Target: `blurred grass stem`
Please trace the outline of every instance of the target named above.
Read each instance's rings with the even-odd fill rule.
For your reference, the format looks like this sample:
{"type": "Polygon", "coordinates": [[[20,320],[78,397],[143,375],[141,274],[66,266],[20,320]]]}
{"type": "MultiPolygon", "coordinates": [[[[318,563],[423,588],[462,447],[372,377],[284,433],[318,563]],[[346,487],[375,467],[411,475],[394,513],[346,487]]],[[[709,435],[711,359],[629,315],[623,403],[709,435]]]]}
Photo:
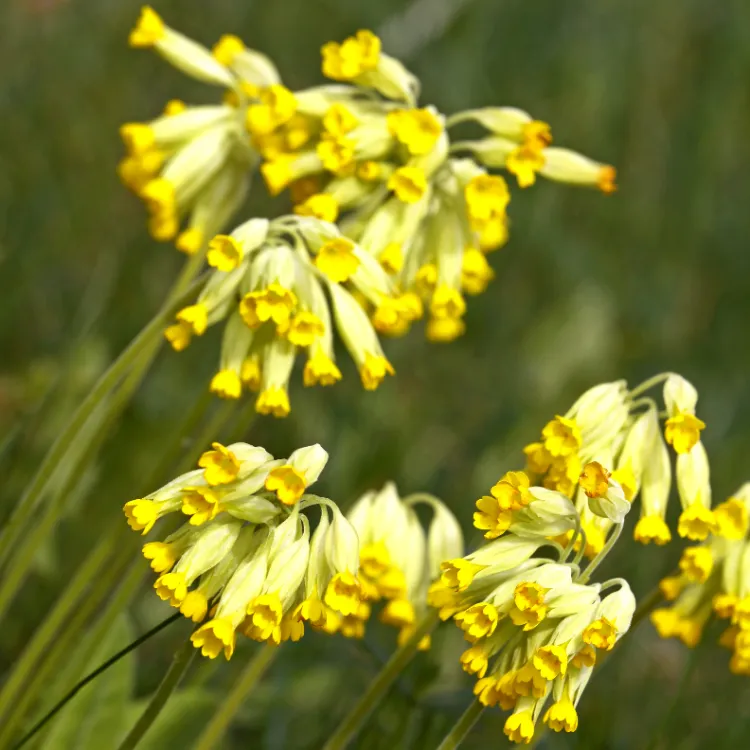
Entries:
{"type": "Polygon", "coordinates": [[[464,712],[440,744],[437,750],[453,750],[459,746],[479,719],[485,708],[476,698],[464,712]]]}
{"type": "Polygon", "coordinates": [[[158,716],[180,681],[197,652],[189,638],[188,638],[176,653],[168,670],[143,713],[132,729],[119,746],[118,750],[134,750],[158,716]]]}
{"type": "Polygon", "coordinates": [[[277,655],[279,647],[266,644],[260,648],[245,668],[239,679],[226,697],[219,704],[215,712],[192,750],[209,750],[218,746],[237,711],[250,692],[255,687],[277,655]]]}
{"type": "Polygon", "coordinates": [[[431,632],[438,622],[438,613],[431,609],[417,625],[415,631],[407,641],[397,649],[372,681],[364,694],[341,722],[324,746],[322,750],[343,750],[354,737],[366,719],[378,706],[392,685],[417,652],[418,645],[424,636],[431,632]]]}
{"type": "Polygon", "coordinates": [[[205,282],[201,279],[188,283],[187,269],[191,266],[191,278],[196,272],[191,265],[195,258],[191,258],[175,285],[175,290],[161,310],[140,332],[97,382],[76,411],[65,429],[59,434],[15,508],[6,526],[0,535],[0,566],[6,563],[23,533],[27,522],[31,519],[38,503],[48,488],[55,472],[79,437],[87,422],[97,408],[146,352],[153,354],[152,346],[159,342],[164,324],[183,303],[192,298],[205,282]]]}

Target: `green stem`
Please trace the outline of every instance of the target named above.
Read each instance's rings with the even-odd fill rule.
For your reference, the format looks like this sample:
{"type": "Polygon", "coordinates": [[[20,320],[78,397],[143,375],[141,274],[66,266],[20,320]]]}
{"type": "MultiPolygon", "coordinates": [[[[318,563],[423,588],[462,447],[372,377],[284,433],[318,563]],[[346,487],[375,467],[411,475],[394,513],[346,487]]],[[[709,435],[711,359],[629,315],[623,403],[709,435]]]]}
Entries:
{"type": "Polygon", "coordinates": [[[439,745],[438,750],[453,750],[459,746],[479,719],[485,708],[476,698],[469,706],[454,725],[439,745]]]}
{"type": "Polygon", "coordinates": [[[103,537],[78,570],[75,576],[58,599],[52,611],[27,645],[0,692],[0,725],[7,711],[16,703],[17,693],[35,670],[39,659],[64,626],[67,619],[72,613],[84,591],[100,571],[116,540],[116,534],[111,533],[103,537]]]}
{"type": "Polygon", "coordinates": [[[248,664],[240,677],[224,700],[220,703],[216,711],[200,736],[193,750],[210,750],[218,745],[240,706],[250,692],[257,684],[278,653],[278,646],[266,645],[261,647],[248,664]]]}
{"type": "Polygon", "coordinates": [[[196,653],[196,649],[188,638],[180,649],[176,652],[171,665],[143,713],[133,728],[119,746],[117,750],[134,750],[158,716],[166,703],[174,691],[196,653]]]}
{"type": "MultiPolygon", "coordinates": [[[[107,585],[110,589],[114,588],[128,557],[133,554],[133,549],[123,538],[130,533],[119,514],[103,538],[80,565],[77,572],[33,636],[0,692],[0,722],[16,703],[18,692],[29,679],[32,672],[40,667],[38,661],[52,650],[60,632],[82,593],[95,579],[107,585]]],[[[118,594],[107,608],[95,633],[100,633],[125,606],[136,589],[145,569],[139,570],[143,560],[138,559],[124,581],[118,594]]],[[[219,410],[195,438],[192,450],[187,452],[177,469],[177,474],[186,471],[195,463],[197,453],[216,436],[228,415],[227,408],[219,410]]],[[[165,479],[163,475],[169,469],[161,460],[147,481],[147,491],[153,489],[152,485],[165,479]]]]}
{"type": "Polygon", "coordinates": [[[99,379],[77,410],[66,427],[59,435],[46,455],[29,485],[16,506],[7,524],[0,535],[0,566],[6,562],[24,531],[25,525],[31,518],[38,503],[47,489],[55,472],[93,413],[153,342],[158,341],[165,323],[182,302],[193,297],[203,284],[205,280],[199,279],[187,287],[176,301],[168,303],[140,332],[118,358],[99,379]]]}
{"type": "Polygon", "coordinates": [[[79,692],[91,682],[125,656],[137,648],[143,643],[174,622],[182,616],[177,612],[164,620],[115,654],[81,680],[70,690],[14,745],[13,750],[18,750],[29,741],[79,692]]]}
{"type": "Polygon", "coordinates": [[[379,704],[391,686],[414,656],[423,637],[432,631],[438,621],[437,611],[431,610],[418,624],[415,631],[407,641],[394,652],[388,661],[372,681],[364,694],[345,717],[324,746],[322,750],[343,750],[356,734],[363,723],[379,704]]]}
{"type": "Polygon", "coordinates": [[[615,525],[615,529],[606,542],[602,550],[595,557],[587,567],[577,583],[586,584],[592,575],[606,557],[609,552],[614,546],[622,533],[623,523],[621,522],[615,525]]]}
{"type": "Polygon", "coordinates": [[[644,381],[628,393],[628,399],[633,400],[653,387],[661,383],[671,376],[672,372],[666,372],[664,373],[660,373],[644,381]]]}
{"type": "Polygon", "coordinates": [[[92,616],[102,599],[106,596],[108,589],[102,582],[97,582],[90,596],[78,605],[72,614],[70,620],[57,636],[56,645],[58,645],[53,654],[29,674],[28,682],[14,700],[12,706],[12,712],[3,720],[0,731],[0,747],[5,748],[11,740],[17,728],[26,716],[38,694],[51,680],[61,662],[77,644],[75,639],[79,631],[83,629],[92,616]]]}

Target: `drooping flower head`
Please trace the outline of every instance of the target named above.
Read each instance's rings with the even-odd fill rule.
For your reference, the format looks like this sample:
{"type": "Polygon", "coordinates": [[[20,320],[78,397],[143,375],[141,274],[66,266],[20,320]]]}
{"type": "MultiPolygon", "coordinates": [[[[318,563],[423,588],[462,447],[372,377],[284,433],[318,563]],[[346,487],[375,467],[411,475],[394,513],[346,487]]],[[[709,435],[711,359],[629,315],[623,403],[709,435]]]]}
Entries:
{"type": "Polygon", "coordinates": [[[251,219],[227,235],[218,235],[209,241],[207,261],[214,268],[196,303],[180,310],[165,335],[176,350],[181,350],[213,324],[225,321],[219,368],[210,385],[211,391],[224,398],[238,399],[245,390],[260,391],[256,401],[257,412],[284,418],[290,411],[288,384],[297,354],[303,350],[308,358],[303,371],[304,385],[332,385],[343,377],[335,362],[333,335],[335,326],[356,365],[365,389],[374,390],[394,369],[383,353],[377,333],[354,295],[361,295],[377,304],[388,305],[395,299],[394,284],[376,261],[352,241],[342,236],[334,225],[312,217],[287,216],[275,220],[251,219]]]}
{"type": "Polygon", "coordinates": [[[226,446],[216,443],[200,457],[199,469],[186,473],[148,496],[126,503],[124,510],[130,527],[145,534],[165,515],[182,512],[189,520],[161,541],[147,541],[142,550],[158,577],[153,585],[158,596],[200,625],[190,639],[205,657],[233,656],[238,632],[254,640],[275,644],[303,637],[305,622],[326,629],[314,613],[323,603],[331,618],[345,618],[362,605],[361,587],[357,576],[359,541],[355,530],[332,501],[305,493],[318,478],[328,458],[319,445],[298,449],[287,459],[275,459],[263,449],[240,442],[226,446]],[[321,508],[321,520],[311,538],[309,519],[301,512],[315,506],[321,508]]]}
{"type": "Polygon", "coordinates": [[[664,638],[676,637],[689,647],[694,647],[700,642],[705,628],[712,617],[728,621],[728,626],[718,642],[733,651],[728,668],[735,674],[750,675],[750,542],[748,538],[748,515],[750,511],[750,484],[745,484],[731,497],[714,508],[713,514],[717,529],[714,536],[704,543],[685,549],[679,563],[680,575],[664,578],[660,584],[662,594],[671,604],[652,613],[651,620],[660,636],[664,638]]]}
{"type": "Polygon", "coordinates": [[[675,471],[678,491],[683,508],[677,529],[680,536],[702,541],[717,528],[712,511],[708,461],[699,435],[705,424],[693,416],[698,393],[682,376],[668,373],[629,390],[625,380],[600,384],[586,391],[564,416],[555,416],[543,429],[539,441],[525,446],[526,469],[531,477],[575,500],[586,539],[586,555],[590,557],[600,551],[613,524],[622,520],[635,499],[640,498],[641,512],[634,534],[638,542],[666,544],[672,536],[665,519],[673,472],[668,447],[671,443],[677,454],[675,471]],[[659,426],[660,410],[654,399],[643,394],[663,380],[663,397],[667,413],[663,437],[659,426]],[[672,421],[681,415],[697,421],[672,421]]]}
{"type": "MultiPolygon", "coordinates": [[[[388,483],[381,490],[367,493],[356,502],[347,516],[360,537],[359,578],[363,587],[363,594],[369,603],[383,602],[379,620],[399,629],[399,643],[404,642],[412,633],[427,609],[427,594],[429,586],[439,577],[443,560],[450,559],[463,554],[464,544],[460,525],[451,511],[438,499],[429,495],[417,494],[401,498],[394,484],[388,483]],[[417,504],[426,504],[431,508],[433,515],[426,534],[414,509],[417,504]]],[[[420,643],[420,649],[429,648],[430,636],[425,636],[420,643]]]]}

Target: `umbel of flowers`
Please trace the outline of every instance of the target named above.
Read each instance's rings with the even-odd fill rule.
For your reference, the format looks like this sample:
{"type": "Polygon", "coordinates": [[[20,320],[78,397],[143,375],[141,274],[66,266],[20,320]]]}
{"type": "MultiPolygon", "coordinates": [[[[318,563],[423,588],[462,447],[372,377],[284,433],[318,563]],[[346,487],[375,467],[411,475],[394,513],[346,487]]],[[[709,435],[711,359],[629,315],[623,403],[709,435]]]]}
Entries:
{"type": "MultiPolygon", "coordinates": [[[[273,220],[252,219],[236,228],[230,235],[216,235],[210,242],[206,260],[214,268],[196,303],[177,312],[176,321],[164,334],[176,350],[183,350],[195,335],[202,335],[210,325],[225,321],[219,369],[209,389],[223,398],[239,398],[244,390],[260,391],[255,405],[258,412],[284,418],[289,412],[288,384],[298,351],[306,352],[303,380],[306,386],[335,384],[343,376],[335,363],[333,335],[334,323],[358,369],[365,389],[375,390],[385,376],[395,372],[384,355],[377,334],[355,295],[361,295],[378,307],[391,305],[396,295],[394,284],[376,260],[351,240],[342,236],[335,225],[312,217],[288,216],[273,220]]],[[[417,295],[402,295],[397,299],[405,307],[411,305],[412,315],[418,315],[422,305],[417,295]]]]}
{"type": "MultiPolygon", "coordinates": [[[[199,469],[183,474],[148,496],[125,503],[124,512],[132,529],[147,534],[162,516],[183,513],[187,522],[163,540],[146,542],[142,550],[158,577],[153,585],[158,596],[180,610],[184,616],[202,625],[191,635],[194,646],[211,659],[223,652],[228,660],[235,649],[237,633],[272,645],[302,638],[306,621],[319,628],[327,624],[319,615],[324,608],[342,619],[357,614],[361,605],[361,587],[357,576],[359,545],[356,531],[331,500],[305,494],[308,487],[317,480],[327,461],[327,454],[318,444],[297,450],[287,459],[275,459],[262,448],[241,443],[226,446],[217,443],[200,457],[199,469]],[[322,519],[311,539],[309,521],[301,511],[319,505],[322,519]]],[[[329,633],[337,630],[328,623],[329,633]]]]}
{"type": "MultiPolygon", "coordinates": [[[[367,614],[371,603],[383,602],[379,620],[399,629],[398,643],[402,644],[411,636],[417,623],[428,609],[427,594],[430,584],[440,577],[442,561],[458,557],[464,553],[463,535],[458,521],[445,504],[433,496],[420,493],[401,498],[394,483],[388,483],[379,491],[368,492],[354,504],[347,517],[357,532],[360,543],[359,579],[362,587],[362,598],[368,603],[367,614]],[[428,505],[432,512],[432,518],[426,534],[414,509],[419,504],[428,505]]],[[[420,642],[419,649],[429,649],[430,639],[428,634],[420,642]]]]}
{"type": "Polygon", "coordinates": [[[728,621],[728,626],[718,642],[733,651],[728,668],[735,674],[750,675],[750,540],[748,536],[748,515],[750,508],[750,484],[746,483],[730,498],[716,507],[714,513],[718,533],[705,543],[687,548],[683,553],[679,564],[680,574],[662,579],[660,587],[665,599],[673,603],[652,613],[651,619],[660,636],[665,638],[676,637],[689,647],[695,647],[701,639],[705,627],[712,616],[728,621]]]}
{"type": "Polygon", "coordinates": [[[251,171],[258,165],[272,195],[288,188],[296,213],[341,224],[342,232],[383,267],[397,292],[386,305],[364,296],[361,300],[378,332],[401,336],[425,308],[428,313],[427,336],[434,341],[449,341],[464,332],[465,295],[482,293],[494,274],[485,255],[507,242],[510,192],[504,177],[491,170],[506,170],[522,188],[533,185],[538,175],[557,181],[614,191],[615,170],[568,149],[552,147],[550,126],[513,107],[497,107],[469,110],[447,118],[432,106],[418,107],[419,82],[399,61],[383,52],[377,35],[364,30],[340,43],[330,42],[322,48],[322,74],[335,82],[292,93],[281,83],[277,70],[264,55],[249,49],[235,36],[224,36],[211,51],[166,26],[154,11],[146,7],[130,37],[131,46],[152,48],[185,73],[226,90],[223,104],[193,107],[170,101],[163,115],[150,123],[130,123],[121,129],[128,153],[120,168],[124,181],[142,197],[150,211],[152,233],[161,240],[176,238],[178,248],[193,253],[228,221],[241,199],[251,171]],[[467,121],[480,124],[487,136],[474,140],[451,141],[448,130],[467,121]],[[413,304],[415,294],[424,305],[413,304]]]}
{"type": "MultiPolygon", "coordinates": [[[[555,731],[574,732],[578,725],[577,705],[594,669],[598,652],[610,650],[629,629],[636,602],[626,581],[617,578],[600,584],[589,582],[590,576],[617,540],[629,504],[618,505],[617,513],[608,508],[616,526],[605,548],[581,571],[582,549],[569,561],[581,531],[581,517],[571,500],[562,492],[532,485],[524,472],[508,472],[493,488],[491,496],[479,500],[474,526],[488,530],[490,518],[499,519],[495,506],[508,510],[502,529],[495,523],[489,531],[491,541],[465,557],[444,561],[441,578],[429,588],[429,603],[438,608],[441,619],[453,619],[472,646],[460,657],[464,670],[478,678],[474,690],[481,704],[513,712],[505,722],[505,734],[515,743],[531,743],[539,719],[555,731]],[[536,556],[547,545],[557,551],[556,557],[536,556]],[[564,548],[552,540],[570,532],[571,537],[564,548]]],[[[607,500],[594,496],[588,501],[592,513],[599,515],[607,500]]],[[[621,485],[609,478],[609,493],[622,493],[621,485]]]]}
{"type": "MultiPolygon", "coordinates": [[[[535,481],[575,499],[583,530],[579,543],[585,545],[585,553],[589,558],[600,552],[612,527],[612,513],[640,497],[640,518],[634,530],[635,539],[642,543],[666,544],[672,537],[665,518],[672,481],[672,468],[668,444],[676,454],[676,482],[682,508],[677,530],[680,536],[695,540],[704,540],[718,528],[711,506],[708,460],[699,436],[706,425],[695,414],[698,395],[694,387],[680,375],[667,373],[647,380],[631,390],[625,381],[600,384],[586,391],[564,415],[555,416],[543,429],[539,441],[526,445],[527,473],[535,481]],[[663,382],[663,410],[647,392],[663,382]],[[587,463],[584,479],[579,484],[579,477],[587,463]],[[601,512],[593,512],[592,498],[601,512]]],[[[487,519],[488,537],[504,525],[509,517],[505,508],[497,520],[487,519]]],[[[492,498],[481,501],[490,509],[494,508],[492,498]]]]}

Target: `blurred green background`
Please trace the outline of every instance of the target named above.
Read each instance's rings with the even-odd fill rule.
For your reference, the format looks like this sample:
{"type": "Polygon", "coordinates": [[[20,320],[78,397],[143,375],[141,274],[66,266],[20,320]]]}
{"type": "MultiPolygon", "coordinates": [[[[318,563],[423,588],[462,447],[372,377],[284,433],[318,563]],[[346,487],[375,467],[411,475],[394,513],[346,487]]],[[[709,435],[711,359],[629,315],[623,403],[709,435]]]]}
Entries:
{"type": "MultiPolygon", "coordinates": [[[[578,0],[274,0],[161,1],[154,5],[170,25],[209,45],[229,32],[272,57],[292,90],[320,83],[319,47],[361,28],[373,28],[423,81],[422,101],[447,112],[491,104],[516,105],[551,123],[556,142],[618,166],[620,192],[610,196],[549,183],[513,193],[511,242],[491,258],[497,277],[483,296],[469,301],[467,336],[449,345],[429,345],[418,330],[385,346],[398,374],[375,393],[363,393],[354,369],[345,362],[342,385],[304,392],[299,372],[292,380],[292,415],[283,422],[261,417],[243,432],[279,456],[309,442],[321,442],[332,457],[317,491],[347,506],[364,490],[394,478],[404,492],[430,490],[450,503],[468,532],[474,500],[505,470],[521,466],[521,448],[553,413],[564,411],[585,387],[624,376],[633,384],[658,371],[677,370],[698,386],[716,498],[722,500],[747,478],[750,449],[750,254],[746,245],[750,232],[750,4],[742,0],[578,0]]],[[[3,478],[0,493],[4,518],[62,424],[96,377],[158,309],[183,260],[175,250],[149,240],[141,207],[116,179],[120,123],[154,117],[168,98],[212,102],[216,92],[189,81],[151,53],[127,49],[126,39],[141,4],[127,0],[5,0],[0,6],[0,421],[3,478]]],[[[731,676],[712,630],[695,651],[659,639],[646,621],[591,684],[583,700],[578,733],[543,739],[548,748],[735,748],[748,740],[750,679],[731,676]]],[[[92,469],[79,478],[66,501],[66,518],[35,561],[35,575],[17,598],[0,640],[0,668],[12,663],[84,555],[180,431],[184,416],[204,392],[217,360],[218,331],[212,331],[179,356],[164,350],[92,469]]],[[[375,627],[364,644],[313,634],[283,651],[260,688],[243,706],[222,748],[318,748],[393,647],[393,634],[375,627]]],[[[443,629],[431,653],[418,659],[359,738],[358,748],[432,748],[469,702],[471,680],[457,668],[462,642],[455,627],[443,629]]],[[[138,712],[188,630],[181,623],[150,642],[76,702],[43,747],[107,749],[138,712]]],[[[199,666],[143,747],[186,747],[237,677],[255,647],[246,643],[229,663],[199,666]]],[[[682,544],[645,549],[625,538],[602,573],[629,576],[637,595],[645,594],[675,563],[682,544]]],[[[167,615],[144,581],[138,601],[102,644],[81,644],[93,664],[167,615]]],[[[487,712],[464,747],[504,746],[502,713],[487,712]]],[[[283,212],[284,201],[270,202],[257,183],[244,216],[283,212]]]]}

